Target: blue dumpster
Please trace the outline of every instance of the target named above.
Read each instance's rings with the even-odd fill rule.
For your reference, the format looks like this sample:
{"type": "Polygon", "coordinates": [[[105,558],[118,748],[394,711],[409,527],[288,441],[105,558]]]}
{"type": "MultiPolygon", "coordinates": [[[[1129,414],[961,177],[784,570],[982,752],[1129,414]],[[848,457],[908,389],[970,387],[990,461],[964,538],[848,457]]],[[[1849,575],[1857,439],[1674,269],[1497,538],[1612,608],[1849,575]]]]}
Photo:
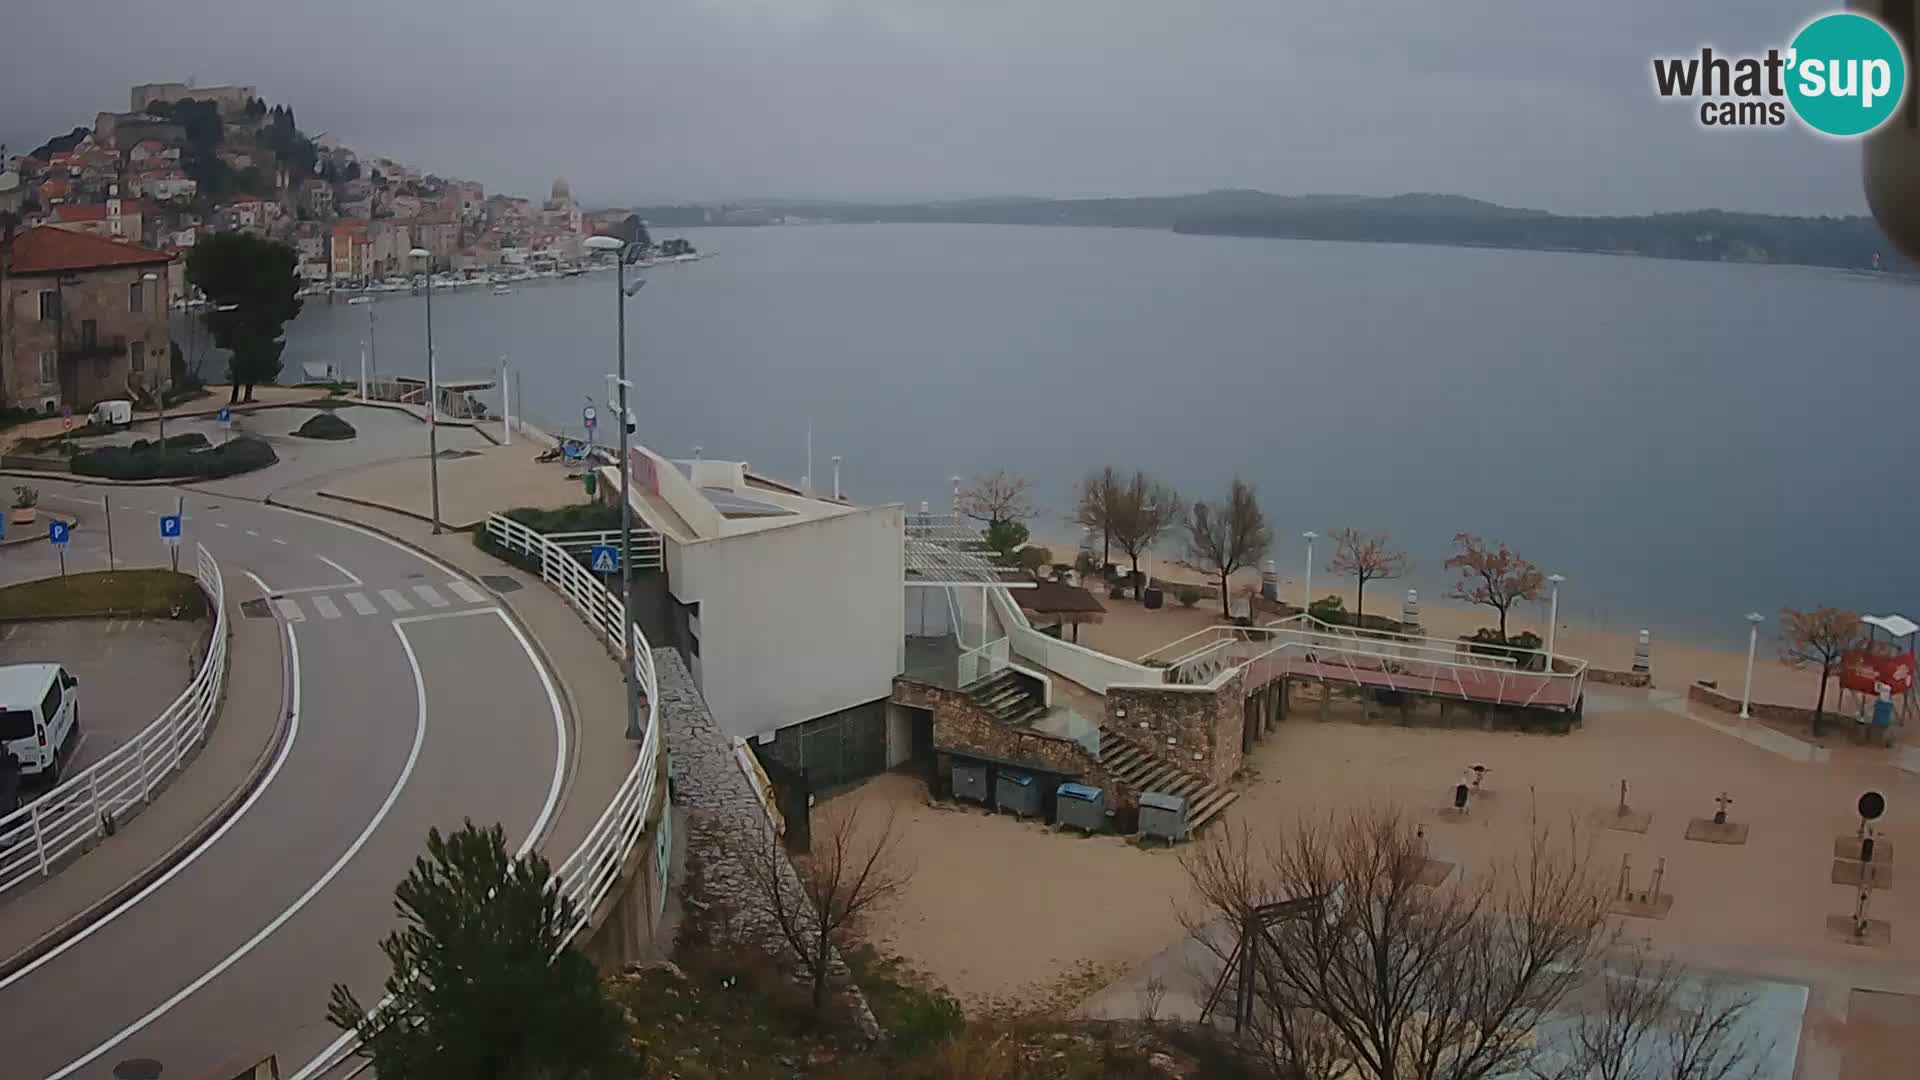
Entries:
{"type": "Polygon", "coordinates": [[[952,784],[953,796],[957,799],[969,799],[985,804],[990,800],[989,771],[987,765],[956,760],[952,767],[952,784]]]}
{"type": "Polygon", "coordinates": [[[1020,817],[1039,814],[1041,810],[1041,789],[1031,774],[1014,770],[1000,770],[995,790],[995,805],[997,811],[1010,810],[1020,817]]]}
{"type": "Polygon", "coordinates": [[[1056,825],[1079,828],[1089,833],[1104,831],[1106,823],[1104,792],[1101,788],[1069,782],[1060,784],[1056,790],[1056,825]]]}

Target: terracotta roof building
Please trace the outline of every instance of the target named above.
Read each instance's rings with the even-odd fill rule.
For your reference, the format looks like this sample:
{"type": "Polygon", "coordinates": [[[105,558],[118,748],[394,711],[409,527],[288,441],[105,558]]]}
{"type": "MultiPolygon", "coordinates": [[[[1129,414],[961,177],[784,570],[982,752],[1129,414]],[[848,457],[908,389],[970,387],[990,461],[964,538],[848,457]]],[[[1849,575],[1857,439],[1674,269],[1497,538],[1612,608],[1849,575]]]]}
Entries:
{"type": "Polygon", "coordinates": [[[66,227],[45,226],[21,231],[0,245],[0,405],[52,413],[64,404],[81,411],[99,400],[129,397],[160,384],[168,370],[171,339],[168,318],[168,269],[172,254],[66,227]]]}

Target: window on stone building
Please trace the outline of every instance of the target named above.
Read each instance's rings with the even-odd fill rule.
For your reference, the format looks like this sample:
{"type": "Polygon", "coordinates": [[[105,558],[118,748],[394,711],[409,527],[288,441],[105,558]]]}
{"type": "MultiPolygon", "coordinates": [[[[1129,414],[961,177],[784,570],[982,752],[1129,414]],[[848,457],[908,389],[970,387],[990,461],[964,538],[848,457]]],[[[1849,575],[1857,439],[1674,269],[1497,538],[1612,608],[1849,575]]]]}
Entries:
{"type": "Polygon", "coordinates": [[[128,286],[129,313],[142,313],[144,305],[144,283],[136,281],[128,286]]]}
{"type": "Polygon", "coordinates": [[[44,384],[53,384],[57,382],[57,353],[53,351],[44,351],[39,354],[39,381],[44,384]]]}
{"type": "Polygon", "coordinates": [[[81,321],[80,328],[80,342],[83,346],[90,347],[97,344],[98,337],[96,320],[89,319],[81,321]]]}
{"type": "Polygon", "coordinates": [[[105,355],[96,355],[93,364],[93,371],[95,378],[102,379],[110,377],[111,373],[111,358],[105,355]]]}
{"type": "Polygon", "coordinates": [[[42,290],[39,295],[39,317],[41,321],[57,321],[60,316],[60,293],[53,290],[42,290]]]}
{"type": "Polygon", "coordinates": [[[134,372],[140,372],[144,370],[145,364],[145,344],[141,342],[132,342],[129,347],[130,370],[134,372]]]}

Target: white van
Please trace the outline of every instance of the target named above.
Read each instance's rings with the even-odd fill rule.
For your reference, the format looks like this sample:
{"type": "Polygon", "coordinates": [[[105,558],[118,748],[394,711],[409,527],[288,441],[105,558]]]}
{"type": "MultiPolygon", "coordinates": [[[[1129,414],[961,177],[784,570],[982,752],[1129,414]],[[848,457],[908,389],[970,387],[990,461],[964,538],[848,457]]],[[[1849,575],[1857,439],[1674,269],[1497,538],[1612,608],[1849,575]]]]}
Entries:
{"type": "Polygon", "coordinates": [[[59,781],[61,752],[80,727],[77,679],[57,663],[34,663],[0,666],[0,748],[17,762],[21,776],[42,776],[50,787],[59,781]]]}
{"type": "Polygon", "coordinates": [[[132,418],[132,402],[126,398],[96,402],[90,417],[91,423],[103,426],[130,426],[132,418]]]}

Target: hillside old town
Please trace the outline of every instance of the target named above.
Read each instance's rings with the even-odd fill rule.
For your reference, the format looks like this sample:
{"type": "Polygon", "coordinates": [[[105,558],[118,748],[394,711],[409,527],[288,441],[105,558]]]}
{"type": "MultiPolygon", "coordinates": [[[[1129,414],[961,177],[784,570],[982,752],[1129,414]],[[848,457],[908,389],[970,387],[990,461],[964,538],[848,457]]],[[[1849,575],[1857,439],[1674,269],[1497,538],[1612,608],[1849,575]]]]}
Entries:
{"type": "Polygon", "coordinates": [[[607,233],[645,242],[644,226],[626,209],[583,212],[563,179],[556,179],[545,202],[485,191],[479,182],[435,175],[386,158],[364,157],[327,134],[310,137],[297,126],[292,109],[263,101],[254,87],[153,83],[131,86],[126,112],[98,112],[91,127],[77,127],[22,155],[0,150],[0,409],[45,413],[153,391],[166,380],[170,343],[167,311],[189,305],[185,255],[197,242],[214,233],[246,233],[285,243],[297,252],[297,271],[307,291],[369,287],[427,270],[410,251],[430,252],[433,273],[463,279],[559,272],[582,261],[587,236],[607,233]]]}

